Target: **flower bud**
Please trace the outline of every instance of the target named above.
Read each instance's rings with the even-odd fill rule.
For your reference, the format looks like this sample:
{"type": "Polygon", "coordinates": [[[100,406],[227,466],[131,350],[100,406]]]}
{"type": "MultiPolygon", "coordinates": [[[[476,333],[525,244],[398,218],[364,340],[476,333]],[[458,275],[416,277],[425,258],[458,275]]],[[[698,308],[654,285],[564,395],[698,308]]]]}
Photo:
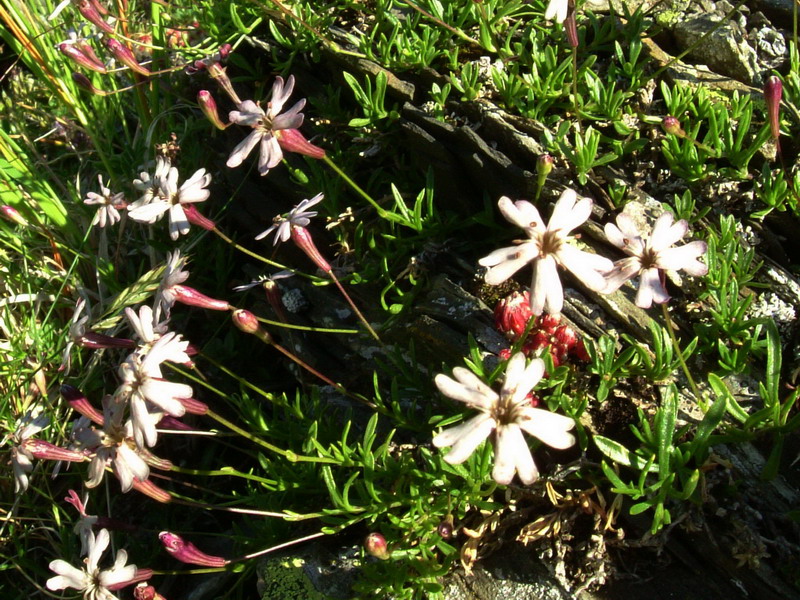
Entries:
{"type": "Polygon", "coordinates": [[[365,551],[372,556],[381,560],[388,560],[390,557],[390,553],[384,536],[376,532],[368,534],[364,542],[365,551]]]}
{"type": "Polygon", "coordinates": [[[73,462],[83,462],[87,457],[81,452],[59,447],[47,441],[29,438],[22,443],[23,448],[32,454],[35,458],[43,460],[49,460],[73,462]]]}
{"type": "Polygon", "coordinates": [[[93,60],[93,58],[87,55],[77,48],[76,44],[66,43],[61,43],[58,47],[60,52],[83,67],[90,70],[101,73],[108,73],[102,62],[93,60]]]}
{"type": "Polygon", "coordinates": [[[576,22],[574,5],[568,9],[568,14],[564,21],[565,35],[569,44],[573,48],[577,48],[579,45],[576,22]]]}
{"type": "Polygon", "coordinates": [[[320,159],[324,158],[326,154],[325,150],[309,142],[298,129],[285,129],[283,130],[276,130],[274,134],[281,148],[287,151],[303,154],[316,159],[320,159]]]}
{"type": "Polygon", "coordinates": [[[445,519],[441,521],[437,527],[437,533],[445,540],[449,540],[453,538],[454,532],[454,525],[453,518],[452,514],[448,514],[445,519]]]}
{"type": "Polygon", "coordinates": [[[63,384],[60,389],[61,396],[65,399],[76,412],[88,418],[95,423],[102,426],[104,423],[104,416],[94,407],[90,403],[80,390],[68,384],[63,384]]]}
{"type": "Polygon", "coordinates": [[[178,284],[171,287],[175,295],[176,301],[187,305],[214,310],[226,311],[231,308],[228,302],[212,298],[191,287],[178,284]]]}
{"type": "Polygon", "coordinates": [[[538,328],[544,331],[549,335],[554,333],[559,325],[561,318],[560,314],[542,314],[538,319],[537,324],[538,328]]]}
{"type": "Polygon", "coordinates": [[[536,168],[537,174],[541,177],[546,177],[552,172],[554,164],[554,158],[549,154],[546,153],[541,155],[537,159],[536,164],[536,168]]]}
{"type": "Polygon", "coordinates": [[[232,317],[233,321],[236,327],[245,333],[254,334],[258,333],[261,328],[258,320],[252,312],[242,309],[233,310],[232,317]]]}
{"type": "Polygon", "coordinates": [[[778,139],[780,135],[780,106],[782,95],[782,81],[776,76],[770,76],[767,81],[764,88],[764,94],[770,126],[771,134],[774,139],[778,139]]]}
{"type": "Polygon", "coordinates": [[[105,42],[108,49],[119,61],[132,70],[145,77],[150,76],[150,70],[139,64],[131,50],[113,38],[107,38],[105,42]]]}
{"type": "Polygon", "coordinates": [[[296,245],[322,270],[329,274],[332,270],[332,267],[322,256],[316,247],[310,233],[305,227],[293,225],[291,228],[291,236],[296,245]]]}
{"type": "Polygon", "coordinates": [[[79,86],[92,93],[97,95],[104,96],[108,94],[106,92],[95,87],[87,77],[81,73],[73,72],[72,77],[73,81],[79,86]]]}
{"type": "Polygon", "coordinates": [[[165,414],[157,424],[158,429],[168,429],[180,431],[191,431],[193,428],[179,419],[167,414],[165,414]]]}
{"type": "Polygon", "coordinates": [[[213,556],[206,554],[201,551],[193,544],[185,541],[177,535],[166,531],[159,533],[159,538],[167,552],[180,561],[189,564],[195,564],[210,567],[224,567],[229,561],[221,557],[213,556]]]}
{"type": "Polygon", "coordinates": [[[217,129],[224,130],[228,125],[224,124],[219,116],[219,115],[216,103],[210,92],[206,90],[198,91],[197,100],[201,110],[208,119],[217,129]]]}
{"type": "Polygon", "coordinates": [[[166,600],[164,596],[160,595],[152,585],[149,585],[145,582],[140,582],[133,591],[134,600],[166,600]]]}
{"type": "Polygon", "coordinates": [[[575,332],[571,327],[564,325],[557,329],[554,334],[555,341],[558,345],[563,346],[568,350],[570,350],[577,344],[577,336],[575,332]]]}
{"type": "Polygon", "coordinates": [[[533,316],[530,306],[530,295],[527,290],[521,293],[515,292],[499,301],[494,311],[495,328],[512,341],[519,339],[524,333],[530,320],[533,316]]]}
{"type": "Polygon", "coordinates": [[[192,224],[202,228],[208,231],[212,231],[216,229],[216,224],[211,220],[202,215],[195,207],[193,204],[188,203],[181,206],[183,209],[188,221],[192,224]]]}
{"type": "Polygon", "coordinates": [[[586,348],[585,344],[583,340],[579,339],[573,350],[574,355],[582,361],[587,362],[591,360],[591,358],[586,348]]]}
{"type": "Polygon", "coordinates": [[[101,15],[96,4],[87,0],[80,0],[77,3],[77,7],[82,16],[87,20],[107,33],[114,33],[114,28],[104,20],[101,15]]]}
{"type": "Polygon", "coordinates": [[[29,222],[14,208],[8,205],[2,205],[0,208],[0,213],[6,218],[10,221],[22,226],[29,226],[29,222]]]}
{"type": "Polygon", "coordinates": [[[686,134],[681,127],[680,121],[676,118],[672,116],[665,116],[662,121],[662,127],[667,133],[682,137],[686,134]]]}
{"type": "Polygon", "coordinates": [[[79,336],[74,339],[75,343],[80,346],[92,349],[125,348],[132,348],[136,347],[136,343],[132,340],[124,338],[117,338],[103,334],[89,331],[79,336]]]}

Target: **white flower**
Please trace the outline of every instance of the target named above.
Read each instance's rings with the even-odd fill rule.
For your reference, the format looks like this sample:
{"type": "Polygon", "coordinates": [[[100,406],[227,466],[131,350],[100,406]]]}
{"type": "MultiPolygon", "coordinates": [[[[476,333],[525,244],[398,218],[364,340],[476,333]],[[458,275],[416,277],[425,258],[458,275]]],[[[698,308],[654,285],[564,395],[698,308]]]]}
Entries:
{"type": "Polygon", "coordinates": [[[140,307],[138,315],[132,308],[128,307],[124,310],[130,323],[141,343],[137,351],[140,355],[147,355],[159,340],[166,336],[170,336],[170,340],[162,346],[160,352],[164,356],[164,360],[179,364],[185,364],[191,361],[186,351],[190,343],[182,339],[180,334],[175,334],[167,331],[166,321],[156,325],[152,309],[147,304],[140,307]]]}
{"type": "Polygon", "coordinates": [[[126,565],[127,559],[127,554],[125,550],[118,550],[113,566],[106,570],[100,570],[99,562],[110,541],[110,535],[106,529],[101,529],[90,545],[84,568],[79,569],[60,559],[52,561],[48,567],[58,575],[51,578],[45,583],[47,588],[54,591],[72,588],[82,593],[85,600],[117,600],[117,597],[108,589],[132,580],[136,577],[137,569],[135,565],[126,565]]]}
{"type": "Polygon", "coordinates": [[[270,282],[274,283],[280,280],[294,276],[294,272],[287,270],[282,270],[273,274],[260,276],[256,279],[246,284],[234,287],[232,291],[240,292],[245,291],[257,286],[266,284],[266,283],[270,282]]]}
{"type": "Polygon", "coordinates": [[[492,478],[499,484],[510,484],[516,472],[524,484],[531,484],[538,478],[538,471],[523,435],[523,431],[552,447],[562,449],[572,446],[576,440],[568,431],[574,427],[574,420],[542,409],[532,408],[526,398],[528,394],[539,381],[544,373],[544,362],[540,359],[533,359],[526,367],[526,359],[522,353],[518,353],[509,360],[506,370],[505,380],[499,395],[470,371],[458,366],[453,371],[454,379],[442,374],[436,375],[435,382],[439,390],[445,395],[480,411],[478,415],[463,424],[445,430],[433,438],[433,443],[437,448],[452,447],[444,459],[451,464],[460,464],[468,458],[481,442],[494,432],[495,457],[492,478]]]}
{"type": "Polygon", "coordinates": [[[80,297],[77,302],[70,322],[68,340],[62,355],[62,363],[60,368],[67,376],[71,366],[71,352],[74,344],[82,338],[86,331],[86,325],[90,317],[83,314],[86,304],[86,300],[80,297]]]}
{"type": "Polygon", "coordinates": [[[324,196],[321,192],[310,199],[304,199],[297,205],[285,216],[281,215],[274,217],[273,224],[269,228],[258,235],[255,239],[260,240],[275,230],[274,246],[281,242],[285,242],[289,240],[291,236],[291,231],[293,226],[304,227],[308,226],[311,218],[319,214],[315,211],[310,211],[306,210],[322,201],[324,196]]]}
{"type": "Polygon", "coordinates": [[[144,193],[133,203],[139,206],[150,203],[159,193],[163,182],[169,173],[171,168],[171,164],[168,158],[161,156],[156,156],[155,170],[152,176],[147,172],[141,172],[138,179],[134,179],[133,184],[135,188],[144,193]]]}
{"type": "Polygon", "coordinates": [[[547,20],[553,20],[558,23],[563,23],[567,16],[568,12],[568,0],[549,0],[544,17],[547,20]]]}
{"type": "Polygon", "coordinates": [[[28,474],[32,471],[34,455],[25,446],[26,441],[49,425],[49,419],[43,414],[37,414],[33,411],[29,411],[20,419],[12,438],[15,443],[11,450],[11,459],[15,480],[15,493],[21,493],[26,491],[29,485],[28,474]]]}
{"type": "Polygon", "coordinates": [[[100,185],[101,193],[88,192],[83,204],[92,205],[100,205],[92,221],[91,225],[97,225],[102,228],[107,224],[112,225],[120,221],[121,217],[118,209],[125,208],[124,193],[112,194],[110,189],[104,185],[102,175],[98,175],[98,180],[100,185]]]}
{"type": "Polygon", "coordinates": [[[305,116],[300,112],[306,103],[305,99],[300,100],[284,113],[280,114],[294,87],[294,76],[289,76],[285,86],[282,77],[277,77],[273,85],[270,99],[266,111],[253,101],[247,100],[238,105],[238,110],[229,112],[229,122],[251,127],[253,131],[239,144],[234,148],[226,163],[231,168],[238,167],[260,142],[260,154],[258,168],[260,174],[265,175],[282,161],[283,154],[279,141],[281,130],[296,129],[302,125],[305,116]]]}
{"type": "Polygon", "coordinates": [[[179,171],[174,167],[169,167],[166,173],[159,176],[159,185],[154,196],[147,199],[141,198],[128,207],[130,218],[136,221],[151,224],[160,219],[169,210],[169,225],[170,235],[173,240],[189,232],[190,226],[182,205],[191,203],[204,202],[210,195],[210,191],[205,188],[211,183],[211,175],[206,173],[205,169],[199,169],[186,181],[178,188],[179,171]]]}
{"type": "Polygon", "coordinates": [[[591,214],[592,202],[589,198],[578,199],[575,191],[567,189],[562,194],[555,207],[549,223],[546,227],[537,209],[527,201],[512,202],[508,197],[502,197],[498,203],[499,209],[508,221],[522,228],[528,236],[528,240],[517,242],[516,246],[502,248],[479,260],[479,264],[489,268],[484,278],[488,285],[497,285],[505,281],[529,262],[533,263],[534,276],[530,293],[532,312],[537,316],[545,310],[552,314],[559,314],[563,306],[563,291],[556,266],[562,266],[571,272],[576,278],[593,291],[602,291],[607,286],[603,274],[612,269],[613,263],[606,258],[580,250],[568,242],[572,239],[570,232],[585,222],[591,214]]]}
{"type": "Polygon", "coordinates": [[[633,220],[624,213],[617,216],[615,225],[609,222],[605,227],[605,234],[609,241],[630,256],[615,263],[614,268],[607,276],[607,286],[604,292],[610,293],[616,290],[624,283],[638,274],[640,279],[636,300],[636,305],[642,308],[650,308],[653,302],[666,303],[670,298],[661,280],[661,270],[683,270],[693,276],[704,276],[708,271],[708,267],[697,259],[708,250],[704,241],[694,241],[679,247],[670,248],[688,232],[688,224],[684,219],[673,224],[674,218],[670,212],[665,212],[657,220],[648,239],[643,239],[633,220]]]}
{"type": "Polygon", "coordinates": [[[174,286],[179,285],[186,281],[189,276],[189,272],[184,269],[186,262],[186,258],[182,257],[178,249],[173,252],[167,254],[167,264],[160,283],[155,295],[154,306],[154,322],[160,322],[162,315],[164,319],[169,319],[171,310],[176,301],[176,294],[174,290],[174,286]]]}
{"type": "Polygon", "coordinates": [[[76,492],[70,489],[68,492],[68,496],[65,500],[74,506],[79,512],[80,517],[73,530],[81,538],[81,548],[80,555],[82,556],[87,554],[95,542],[95,536],[93,528],[99,517],[87,514],[85,506],[88,501],[88,494],[84,495],[86,500],[82,501],[76,492]]]}

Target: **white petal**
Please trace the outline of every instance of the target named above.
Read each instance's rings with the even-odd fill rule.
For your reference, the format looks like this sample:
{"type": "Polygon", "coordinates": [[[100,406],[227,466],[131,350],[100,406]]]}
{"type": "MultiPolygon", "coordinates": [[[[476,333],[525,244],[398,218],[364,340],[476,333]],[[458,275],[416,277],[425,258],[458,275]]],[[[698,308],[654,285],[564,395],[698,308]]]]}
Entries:
{"type": "Polygon", "coordinates": [[[443,374],[438,374],[435,378],[435,384],[442,394],[450,398],[483,410],[490,410],[494,403],[498,398],[497,394],[490,388],[487,392],[484,385],[480,386],[466,385],[458,382],[443,374]]]}
{"type": "MultiPolygon", "coordinates": [[[[99,578],[100,584],[104,587],[114,586],[120,584],[133,580],[136,577],[137,569],[136,565],[130,565],[123,567],[115,567],[115,568],[111,570],[101,571],[99,578]]],[[[125,550],[120,550],[118,554],[122,554],[125,550]]]]}
{"type": "Polygon", "coordinates": [[[607,258],[580,250],[568,244],[563,244],[556,253],[556,257],[560,264],[573,274],[578,280],[591,290],[599,292],[606,288],[607,282],[604,274],[610,272],[613,268],[613,263],[607,258]]]}
{"type": "Polygon", "coordinates": [[[665,249],[677,242],[688,232],[688,224],[684,219],[673,224],[674,216],[669,212],[665,212],[657,219],[649,239],[648,246],[655,251],[660,251],[665,249]]]}
{"type": "Polygon", "coordinates": [[[502,248],[493,252],[478,261],[481,266],[490,267],[485,276],[486,283],[490,285],[498,285],[506,280],[532,260],[539,256],[539,251],[537,245],[532,242],[526,242],[517,246],[502,248]]]}
{"type": "Polygon", "coordinates": [[[173,241],[178,239],[179,235],[186,235],[190,230],[190,225],[186,216],[185,212],[180,204],[175,204],[170,208],[169,217],[169,226],[170,236],[173,241]]]}
{"type": "Polygon", "coordinates": [[[178,399],[183,398],[187,399],[192,397],[193,392],[191,387],[187,385],[153,378],[147,378],[141,385],[140,392],[146,399],[155,404],[174,417],[179,417],[185,415],[185,407],[178,399]]]}
{"type": "Polygon", "coordinates": [[[62,590],[68,587],[78,590],[83,590],[89,585],[89,578],[87,573],[80,569],[75,568],[64,560],[58,559],[51,562],[49,565],[49,569],[58,574],[58,576],[48,579],[45,586],[52,591],[62,590]]]}
{"type": "Polygon", "coordinates": [[[534,272],[531,293],[531,310],[533,314],[540,315],[546,309],[549,314],[559,314],[563,307],[563,290],[554,260],[551,255],[535,260],[534,265],[534,272]]]}
{"type": "Polygon", "coordinates": [[[706,253],[707,247],[706,243],[701,241],[695,241],[676,248],[668,248],[658,253],[656,263],[657,268],[668,270],[684,270],[691,275],[696,276],[701,276],[706,274],[708,270],[707,266],[696,259],[706,253]]]}
{"type": "Polygon", "coordinates": [[[567,189],[562,194],[555,207],[547,227],[547,231],[560,231],[565,236],[574,229],[584,223],[591,216],[592,202],[590,198],[578,198],[575,190],[567,189]]]}
{"type": "Polygon", "coordinates": [[[540,440],[549,446],[558,449],[565,449],[571,447],[575,442],[574,436],[567,432],[575,426],[574,420],[565,416],[545,410],[531,407],[526,407],[520,410],[521,416],[517,422],[520,427],[530,435],[540,440]]]}
{"type": "Polygon", "coordinates": [[[608,294],[612,293],[617,290],[626,282],[638,274],[641,269],[641,265],[639,259],[635,257],[630,257],[616,262],[613,269],[605,275],[606,282],[606,286],[601,293],[608,294]]]}
{"type": "Polygon", "coordinates": [[[87,572],[92,572],[96,570],[103,553],[104,553],[110,542],[110,533],[105,529],[101,529],[97,534],[95,538],[94,544],[89,550],[87,558],[87,572]]]}
{"type": "Polygon", "coordinates": [[[524,368],[517,372],[516,370],[512,373],[510,367],[506,372],[506,380],[503,387],[503,395],[506,401],[514,405],[522,403],[530,392],[541,379],[545,370],[544,362],[538,358],[533,359],[525,368],[525,360],[523,353],[519,353],[513,357],[509,362],[509,368],[519,355],[523,360],[517,362],[522,364],[524,368]]]}
{"type": "Polygon", "coordinates": [[[526,201],[522,201],[512,202],[510,198],[503,196],[498,202],[498,207],[501,213],[508,221],[523,229],[543,230],[544,226],[543,221],[537,209],[530,203],[526,201]]]}
{"type": "Polygon", "coordinates": [[[281,148],[275,136],[270,134],[262,136],[258,167],[259,173],[264,176],[268,171],[276,166],[281,162],[283,155],[281,148]]]}
{"type": "Polygon", "coordinates": [[[244,160],[258,144],[264,134],[258,130],[253,130],[245,139],[236,146],[230,155],[225,165],[232,168],[240,166],[244,160]]]}
{"type": "Polygon", "coordinates": [[[645,308],[650,308],[653,302],[660,303],[666,303],[670,298],[661,282],[659,270],[654,268],[642,270],[639,284],[639,288],[635,302],[638,307],[645,308]]]}
{"type": "Polygon", "coordinates": [[[451,464],[460,464],[467,460],[472,453],[491,433],[495,426],[495,421],[488,414],[482,414],[475,417],[463,425],[457,427],[459,435],[455,436],[446,437],[442,440],[437,438],[447,435],[447,430],[434,439],[434,444],[441,447],[444,446],[444,441],[450,441],[450,437],[456,438],[452,441],[452,446],[450,450],[444,458],[445,461],[451,464]]]}
{"type": "Polygon", "coordinates": [[[144,204],[128,210],[130,218],[138,222],[152,224],[162,217],[165,212],[170,209],[171,203],[161,200],[159,200],[148,204],[144,204]]]}
{"type": "MultiPolygon", "coordinates": [[[[498,428],[496,432],[494,466],[492,474],[494,480],[498,483],[504,485],[510,484],[515,474],[520,457],[527,453],[530,459],[530,450],[527,445],[520,429],[516,424],[512,423],[498,428]]],[[[526,475],[530,475],[530,471],[526,475]]]]}

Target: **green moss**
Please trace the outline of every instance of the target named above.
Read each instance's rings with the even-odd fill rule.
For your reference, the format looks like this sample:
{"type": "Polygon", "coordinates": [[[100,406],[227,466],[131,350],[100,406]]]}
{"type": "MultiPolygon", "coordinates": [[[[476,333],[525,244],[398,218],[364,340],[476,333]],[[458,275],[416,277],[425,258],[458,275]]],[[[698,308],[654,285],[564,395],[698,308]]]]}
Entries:
{"type": "Polygon", "coordinates": [[[292,599],[317,600],[327,600],[328,597],[317,591],[305,573],[304,568],[306,561],[301,557],[276,557],[261,564],[258,569],[259,576],[263,583],[264,589],[260,600],[288,600],[292,599]]]}

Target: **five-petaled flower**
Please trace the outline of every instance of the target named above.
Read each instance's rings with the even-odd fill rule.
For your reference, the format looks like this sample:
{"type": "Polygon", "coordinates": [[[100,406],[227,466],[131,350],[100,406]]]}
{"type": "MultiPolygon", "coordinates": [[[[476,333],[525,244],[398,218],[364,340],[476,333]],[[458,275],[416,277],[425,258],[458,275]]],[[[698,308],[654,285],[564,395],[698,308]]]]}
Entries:
{"type": "Polygon", "coordinates": [[[81,569],[74,567],[64,560],[58,559],[51,562],[48,567],[58,575],[49,579],[45,582],[47,588],[54,591],[72,588],[81,592],[85,600],[115,600],[118,598],[110,591],[135,580],[137,573],[137,565],[126,565],[127,559],[127,553],[124,549],[118,550],[113,566],[109,569],[101,570],[98,564],[110,542],[109,530],[101,529],[93,540],[91,540],[87,558],[84,560],[85,566],[81,569]]]}
{"type": "Polygon", "coordinates": [[[693,276],[702,276],[708,272],[708,267],[697,259],[706,252],[707,244],[701,241],[694,241],[679,247],[670,248],[688,232],[688,224],[684,219],[674,223],[673,213],[665,212],[656,221],[649,237],[643,238],[631,217],[624,213],[617,216],[615,225],[609,222],[605,226],[605,233],[608,240],[630,256],[616,262],[613,269],[607,276],[607,286],[604,292],[611,293],[636,275],[641,275],[635,304],[642,308],[650,308],[653,302],[665,304],[670,298],[661,279],[663,270],[683,270],[693,276]]]}
{"type": "Polygon", "coordinates": [[[49,419],[43,414],[34,414],[29,411],[21,419],[12,437],[15,443],[11,451],[11,459],[15,480],[15,493],[25,492],[28,487],[28,475],[33,469],[33,453],[26,446],[27,440],[41,431],[49,425],[49,419]]]}
{"type": "Polygon", "coordinates": [[[452,464],[462,464],[485,438],[494,432],[495,459],[492,476],[497,483],[509,484],[517,472],[523,484],[531,484],[538,478],[538,471],[523,435],[523,431],[558,449],[564,449],[574,445],[575,439],[568,431],[574,427],[574,421],[567,417],[531,406],[527,399],[528,394],[543,376],[545,367],[541,359],[534,359],[526,366],[525,356],[519,352],[508,361],[503,385],[499,395],[465,367],[456,367],[453,371],[454,379],[442,374],[436,375],[435,382],[439,390],[445,395],[480,411],[478,415],[463,424],[445,430],[433,438],[433,444],[437,447],[452,447],[443,459],[452,464]]]}
{"type": "Polygon", "coordinates": [[[280,242],[285,242],[289,240],[294,227],[306,227],[310,224],[310,219],[316,216],[318,212],[306,210],[322,201],[324,195],[321,192],[310,199],[304,199],[297,205],[285,216],[281,215],[274,217],[272,225],[267,229],[254,238],[258,240],[262,239],[274,231],[275,235],[273,242],[275,246],[280,242]]]}
{"type": "Polygon", "coordinates": [[[578,249],[570,243],[570,232],[585,222],[591,214],[592,202],[589,198],[578,199],[575,191],[567,189],[562,194],[555,206],[549,225],[545,225],[537,209],[527,201],[512,202],[508,197],[499,198],[498,207],[508,221],[522,228],[530,239],[517,242],[516,246],[502,248],[481,259],[478,264],[489,268],[484,278],[488,285],[497,285],[505,281],[529,262],[533,263],[534,274],[531,290],[531,310],[537,316],[545,310],[552,314],[559,314],[563,306],[563,290],[556,266],[562,266],[571,272],[576,278],[593,291],[601,291],[607,286],[604,274],[612,270],[613,264],[609,259],[578,249]]]}
{"type": "Polygon", "coordinates": [[[119,211],[127,206],[124,199],[124,193],[120,193],[112,194],[111,190],[104,184],[102,175],[98,175],[98,179],[101,191],[99,194],[95,192],[88,192],[83,204],[92,205],[100,205],[92,221],[91,225],[97,225],[102,228],[107,224],[112,225],[120,221],[121,217],[119,211]]]}

